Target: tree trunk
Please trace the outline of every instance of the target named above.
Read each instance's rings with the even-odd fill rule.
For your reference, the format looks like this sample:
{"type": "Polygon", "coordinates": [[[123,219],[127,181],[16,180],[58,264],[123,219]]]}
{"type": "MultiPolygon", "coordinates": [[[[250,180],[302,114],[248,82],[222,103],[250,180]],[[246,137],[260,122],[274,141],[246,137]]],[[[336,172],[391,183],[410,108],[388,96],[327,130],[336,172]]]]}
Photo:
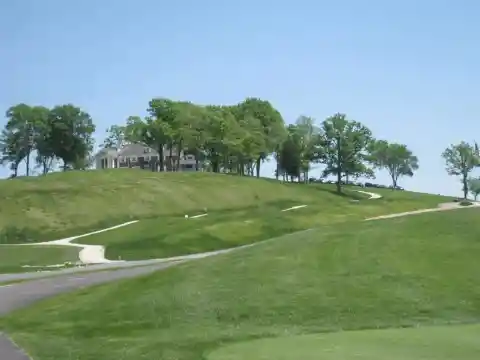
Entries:
{"type": "Polygon", "coordinates": [[[173,154],[173,146],[174,145],[170,144],[169,149],[169,159],[167,167],[167,171],[173,171],[173,162],[172,158],[173,154]]]}
{"type": "Polygon", "coordinates": [[[260,176],[260,172],[261,158],[259,157],[256,162],[256,177],[259,178],[260,176]]]}
{"type": "Polygon", "coordinates": [[[158,171],[161,172],[165,171],[164,170],[164,151],[163,144],[159,147],[158,151],[159,155],[159,167],[158,171]]]}
{"type": "Polygon", "coordinates": [[[341,177],[342,172],[341,165],[342,165],[341,160],[341,139],[338,135],[337,138],[337,184],[337,192],[340,193],[342,192],[341,184],[341,180],[342,176],[341,177]]]}
{"type": "Polygon", "coordinates": [[[48,166],[47,161],[48,160],[44,159],[42,161],[43,171],[42,169],[43,175],[46,175],[48,172],[48,166]]]}
{"type": "Polygon", "coordinates": [[[30,152],[28,152],[26,158],[26,176],[29,176],[30,174],[30,152]]]}
{"type": "Polygon", "coordinates": [[[341,193],[342,192],[341,183],[341,173],[338,169],[337,172],[337,177],[336,188],[338,193],[341,193]]]}
{"type": "Polygon", "coordinates": [[[218,155],[217,157],[216,155],[214,159],[212,159],[212,170],[214,173],[218,173],[219,171],[219,166],[218,155]]]}
{"type": "Polygon", "coordinates": [[[180,140],[178,145],[177,148],[177,158],[176,167],[176,171],[179,171],[180,167],[180,155],[182,151],[182,141],[180,140]]]}
{"type": "Polygon", "coordinates": [[[463,187],[464,197],[465,201],[467,199],[468,191],[468,174],[463,174],[463,187]]]}

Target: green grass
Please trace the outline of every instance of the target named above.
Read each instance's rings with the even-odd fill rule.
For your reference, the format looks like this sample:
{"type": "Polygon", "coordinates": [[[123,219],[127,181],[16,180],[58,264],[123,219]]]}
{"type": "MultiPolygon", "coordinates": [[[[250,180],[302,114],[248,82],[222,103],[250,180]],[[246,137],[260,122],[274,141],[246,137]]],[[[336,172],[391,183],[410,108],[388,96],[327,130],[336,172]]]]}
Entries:
{"type": "Polygon", "coordinates": [[[0,273],[13,273],[35,271],[41,270],[47,268],[40,268],[41,266],[63,264],[66,262],[77,262],[79,259],[78,255],[79,251],[78,248],[63,246],[24,246],[0,245],[0,273]],[[22,265],[39,266],[34,268],[23,268],[22,265]]]}
{"type": "MultiPolygon", "coordinates": [[[[444,199],[423,194],[394,192],[383,190],[384,198],[372,201],[365,195],[354,192],[352,188],[348,189],[343,197],[330,192],[334,190],[328,186],[313,186],[309,188],[316,196],[300,202],[296,199],[279,200],[239,209],[209,211],[208,216],[196,219],[186,219],[181,215],[144,219],[133,225],[79,239],[78,243],[106,245],[106,256],[110,259],[137,260],[169,257],[194,253],[198,253],[234,247],[260,241],[301,230],[342,222],[360,220],[374,216],[435,206],[444,199]],[[280,210],[305,203],[307,207],[286,212],[280,210]],[[357,198],[358,202],[351,201],[357,198]]],[[[302,185],[294,184],[293,186],[302,187],[302,185]]]]}
{"type": "MultiPolygon", "coordinates": [[[[229,210],[237,210],[241,211],[265,204],[287,202],[319,204],[324,214],[330,212],[341,218],[347,217],[354,205],[348,202],[352,195],[340,196],[333,193],[334,186],[325,185],[285,184],[272,180],[204,173],[155,173],[143,170],[123,169],[112,169],[97,171],[75,171],[64,173],[56,173],[41,177],[26,177],[17,179],[0,181],[0,243],[34,242],[64,238],[119,224],[134,219],[159,218],[167,216],[181,216],[201,212],[205,207],[210,212],[221,212],[229,210]]],[[[389,193],[388,199],[372,205],[378,212],[398,209],[424,208],[449,199],[441,196],[373,189],[372,191],[389,193]]]]}
{"type": "MultiPolygon", "coordinates": [[[[90,288],[43,301],[35,306],[15,312],[0,321],[0,327],[4,329],[37,360],[79,358],[83,360],[156,359],[197,360],[225,346],[257,339],[347,330],[375,329],[476,323],[480,322],[480,285],[478,275],[480,271],[479,208],[464,209],[370,222],[345,222],[340,228],[333,225],[281,237],[275,240],[220,256],[190,262],[144,277],[90,288]]],[[[353,349],[342,340],[338,340],[347,355],[353,349]]],[[[408,352],[409,342],[405,334],[405,346],[397,345],[408,352]]],[[[422,360],[421,353],[410,352],[422,360]]],[[[365,339],[367,348],[372,340],[365,339]]]]}
{"type": "Polygon", "coordinates": [[[460,326],[426,327],[414,329],[399,329],[356,331],[288,337],[282,337],[274,339],[265,339],[226,346],[206,356],[208,360],[308,360],[343,360],[347,359],[364,360],[413,360],[417,359],[428,360],[450,360],[454,359],[469,360],[477,360],[480,353],[480,344],[479,340],[480,325],[464,325],[460,326]]]}

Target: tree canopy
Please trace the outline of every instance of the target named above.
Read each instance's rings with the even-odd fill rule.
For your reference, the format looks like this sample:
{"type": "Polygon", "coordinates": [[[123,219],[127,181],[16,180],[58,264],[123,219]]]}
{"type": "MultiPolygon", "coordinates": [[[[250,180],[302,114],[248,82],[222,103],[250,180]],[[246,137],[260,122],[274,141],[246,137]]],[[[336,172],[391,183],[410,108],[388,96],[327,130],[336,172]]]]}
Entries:
{"type": "Polygon", "coordinates": [[[412,151],[408,149],[405,144],[391,143],[385,140],[378,140],[371,143],[370,152],[371,155],[370,160],[374,167],[387,170],[391,178],[393,188],[397,187],[398,180],[400,177],[407,176],[412,177],[414,173],[419,167],[417,157],[413,155],[412,151]]]}
{"type": "MultiPolygon", "coordinates": [[[[191,154],[195,156],[197,170],[228,173],[243,176],[260,176],[262,164],[266,159],[276,159],[276,176],[291,181],[307,181],[312,165],[323,167],[323,176],[335,176],[337,184],[337,191],[342,192],[342,184],[360,176],[374,177],[374,168],[386,168],[391,175],[394,188],[400,176],[411,176],[418,167],[418,160],[406,146],[382,140],[375,140],[369,128],[360,122],[348,118],[346,114],[337,113],[320,122],[311,117],[302,115],[292,123],[286,123],[280,112],[268,100],[250,97],[236,104],[224,105],[211,104],[201,105],[186,101],[178,101],[166,98],[154,98],[147,102],[147,115],[143,117],[132,114],[123,122],[108,127],[102,147],[119,149],[127,143],[139,143],[154,149],[159,155],[158,164],[154,169],[161,171],[178,171],[180,167],[180,157],[171,154],[191,154]]],[[[52,108],[17,104],[6,111],[7,122],[0,136],[1,162],[10,167],[16,177],[20,162],[26,163],[26,175],[30,174],[30,159],[34,160],[37,167],[45,174],[54,169],[57,162],[64,171],[71,169],[84,169],[91,166],[94,147],[93,134],[95,130],[94,121],[86,111],[72,104],[59,105],[52,108]]]]}

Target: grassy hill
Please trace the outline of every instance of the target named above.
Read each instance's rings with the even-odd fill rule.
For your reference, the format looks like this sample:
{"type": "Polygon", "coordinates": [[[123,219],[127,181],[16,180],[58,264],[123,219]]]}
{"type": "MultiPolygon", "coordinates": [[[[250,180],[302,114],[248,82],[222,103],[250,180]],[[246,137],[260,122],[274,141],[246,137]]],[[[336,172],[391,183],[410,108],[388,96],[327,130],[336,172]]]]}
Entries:
{"type": "Polygon", "coordinates": [[[55,173],[44,177],[7,180],[0,181],[0,243],[35,242],[71,236],[111,226],[134,219],[150,219],[171,217],[182,218],[187,213],[191,215],[203,212],[205,208],[212,214],[236,210],[245,212],[265,206],[281,208],[290,204],[309,204],[316,206],[323,220],[314,220],[313,224],[350,219],[352,215],[359,217],[434,206],[447,199],[439,196],[404,192],[374,191],[388,193],[383,201],[363,203],[361,207],[351,202],[351,198],[366,199],[363,195],[351,192],[343,197],[334,194],[333,187],[326,185],[283,184],[277,181],[206,173],[154,173],[141,170],[114,169],[98,171],[55,173]]]}
{"type": "MultiPolygon", "coordinates": [[[[356,335],[348,330],[420,327],[480,323],[480,285],[478,277],[480,271],[479,208],[473,208],[368,222],[346,222],[340,227],[332,225],[284,236],[272,241],[224,255],[191,262],[145,277],[91,288],[47,300],[33,307],[19,311],[0,321],[0,327],[4,329],[37,360],[71,358],[92,359],[164,359],[197,360],[203,357],[211,360],[255,358],[250,340],[272,338],[263,344],[258,359],[297,359],[299,353],[290,349],[302,349],[302,358],[309,359],[324,350],[325,344],[338,345],[330,359],[346,359],[361,353],[361,359],[389,358],[390,352],[377,340],[392,341],[392,334],[376,332],[356,335]],[[335,336],[321,341],[313,341],[297,335],[337,332],[335,336]],[[347,344],[354,341],[364,346],[355,348],[347,344]],[[289,344],[290,351],[278,352],[289,344]]],[[[408,328],[395,336],[395,347],[391,353],[393,359],[437,359],[439,339],[451,336],[450,346],[443,344],[449,358],[473,359],[480,351],[474,333],[478,327],[459,326],[448,333],[433,327],[415,335],[408,328]],[[453,346],[455,337],[464,344],[471,340],[466,347],[453,346]]]]}

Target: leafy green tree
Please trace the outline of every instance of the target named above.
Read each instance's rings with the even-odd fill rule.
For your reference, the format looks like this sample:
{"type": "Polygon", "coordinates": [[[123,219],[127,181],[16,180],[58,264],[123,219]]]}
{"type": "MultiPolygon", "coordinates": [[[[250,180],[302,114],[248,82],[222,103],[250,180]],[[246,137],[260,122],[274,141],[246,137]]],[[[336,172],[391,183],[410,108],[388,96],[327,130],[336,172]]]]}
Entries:
{"type": "MultiPolygon", "coordinates": [[[[174,114],[171,124],[171,133],[172,147],[175,146],[177,156],[176,157],[176,163],[174,167],[175,171],[179,171],[181,155],[192,145],[196,144],[199,148],[193,151],[197,156],[201,156],[200,148],[203,148],[205,140],[201,144],[200,140],[203,139],[202,135],[207,135],[202,121],[203,117],[202,109],[198,106],[190,102],[184,101],[180,101],[173,104],[174,114]],[[197,130],[200,133],[196,133],[197,130]]],[[[195,168],[198,170],[198,161],[195,168]]]]}
{"type": "Polygon", "coordinates": [[[259,177],[260,173],[261,162],[266,159],[268,155],[274,152],[280,142],[281,143],[285,137],[285,123],[280,113],[267,101],[256,98],[248,98],[238,105],[243,118],[247,118],[249,116],[253,117],[259,120],[262,125],[264,136],[264,146],[260,154],[256,160],[256,176],[259,177]]]}
{"type": "Polygon", "coordinates": [[[463,141],[458,144],[453,144],[446,148],[442,154],[442,156],[445,160],[447,173],[454,176],[461,176],[462,188],[465,200],[467,197],[468,191],[468,177],[472,170],[480,164],[479,157],[475,149],[475,146],[463,141]]]}
{"type": "Polygon", "coordinates": [[[115,125],[111,125],[107,130],[107,136],[104,141],[102,147],[105,148],[111,148],[120,149],[125,143],[125,126],[115,125]]]}
{"type": "Polygon", "coordinates": [[[205,147],[205,152],[213,172],[220,172],[222,164],[225,166],[229,156],[234,148],[238,150],[239,144],[239,138],[238,134],[241,132],[240,127],[235,118],[230,108],[226,106],[207,106],[206,130],[209,135],[205,147]]]}
{"type": "Polygon", "coordinates": [[[288,125],[287,130],[288,134],[286,140],[283,142],[279,152],[278,161],[279,159],[279,169],[284,176],[290,176],[291,179],[295,178],[299,178],[302,170],[302,138],[301,134],[298,130],[297,126],[293,125],[288,125]]]}
{"type": "Polygon", "coordinates": [[[304,179],[307,183],[309,174],[310,166],[311,162],[316,159],[318,151],[318,146],[320,146],[320,129],[316,126],[313,118],[305,116],[300,116],[296,121],[295,125],[293,128],[297,135],[298,143],[298,147],[300,152],[301,164],[301,170],[304,175],[304,179]]]}
{"type": "Polygon", "coordinates": [[[258,159],[262,157],[264,151],[266,146],[263,125],[259,118],[254,116],[246,110],[246,107],[241,104],[229,107],[239,127],[237,128],[238,132],[237,137],[238,140],[236,149],[232,153],[230,159],[231,165],[235,165],[237,173],[243,175],[247,174],[252,175],[258,159]]]}
{"type": "Polygon", "coordinates": [[[86,159],[93,149],[94,142],[92,135],[95,130],[95,126],[89,114],[83,111],[79,108],[71,104],[54,107],[49,114],[49,120],[51,128],[49,141],[52,150],[56,157],[62,160],[63,164],[62,166],[64,171],[86,159]]]}
{"type": "Polygon", "coordinates": [[[208,117],[208,110],[204,107],[196,106],[190,114],[190,118],[186,126],[184,135],[185,147],[186,151],[194,155],[196,163],[195,167],[197,172],[199,169],[199,164],[200,160],[204,161],[206,157],[205,147],[209,138],[209,135],[207,131],[208,117]]]}
{"type": "Polygon", "coordinates": [[[34,148],[34,138],[35,116],[33,108],[26,104],[22,103],[9,108],[6,113],[7,121],[4,136],[10,137],[10,140],[6,142],[10,147],[7,151],[8,155],[4,158],[14,163],[13,168],[16,175],[20,161],[25,159],[26,165],[26,175],[29,176],[30,172],[30,156],[34,148]]]}
{"type": "Polygon", "coordinates": [[[42,169],[42,174],[47,174],[54,166],[56,159],[52,137],[52,130],[53,132],[52,123],[50,117],[50,111],[47,107],[38,106],[33,108],[34,120],[34,147],[36,151],[36,155],[35,159],[36,165],[42,169]]]}
{"type": "Polygon", "coordinates": [[[356,175],[359,176],[363,173],[368,173],[368,168],[365,164],[368,157],[368,149],[372,140],[372,135],[370,130],[365,126],[359,122],[348,120],[344,114],[337,113],[325,120],[322,124],[322,131],[321,140],[317,147],[318,159],[326,165],[323,175],[336,175],[337,181],[337,190],[340,194],[342,190],[341,186],[342,178],[344,175],[355,170],[356,175]]]}
{"type": "Polygon", "coordinates": [[[403,144],[393,143],[383,140],[373,141],[370,149],[371,155],[371,161],[375,168],[386,169],[389,173],[392,180],[392,184],[393,190],[397,188],[398,179],[403,176],[407,176],[412,177],[415,171],[419,169],[418,158],[403,144]]]}
{"type": "Polygon", "coordinates": [[[176,126],[175,122],[177,114],[177,109],[175,106],[175,102],[169,99],[161,98],[155,98],[150,101],[148,109],[150,116],[146,118],[146,125],[143,130],[143,138],[145,144],[157,150],[160,159],[160,171],[164,171],[165,167],[164,160],[165,156],[164,151],[165,146],[169,145],[170,151],[170,156],[168,164],[171,169],[173,167],[172,160],[173,145],[174,131],[176,126]]]}
{"type": "Polygon", "coordinates": [[[477,198],[480,193],[480,178],[469,178],[468,181],[468,187],[470,192],[474,197],[475,201],[477,201],[477,198]]]}
{"type": "Polygon", "coordinates": [[[0,144],[2,152],[0,160],[0,164],[5,165],[3,164],[8,163],[10,168],[13,172],[12,176],[15,177],[18,175],[18,168],[20,163],[26,156],[26,150],[24,146],[23,141],[22,134],[18,132],[9,131],[4,129],[0,137],[0,144]]]}

